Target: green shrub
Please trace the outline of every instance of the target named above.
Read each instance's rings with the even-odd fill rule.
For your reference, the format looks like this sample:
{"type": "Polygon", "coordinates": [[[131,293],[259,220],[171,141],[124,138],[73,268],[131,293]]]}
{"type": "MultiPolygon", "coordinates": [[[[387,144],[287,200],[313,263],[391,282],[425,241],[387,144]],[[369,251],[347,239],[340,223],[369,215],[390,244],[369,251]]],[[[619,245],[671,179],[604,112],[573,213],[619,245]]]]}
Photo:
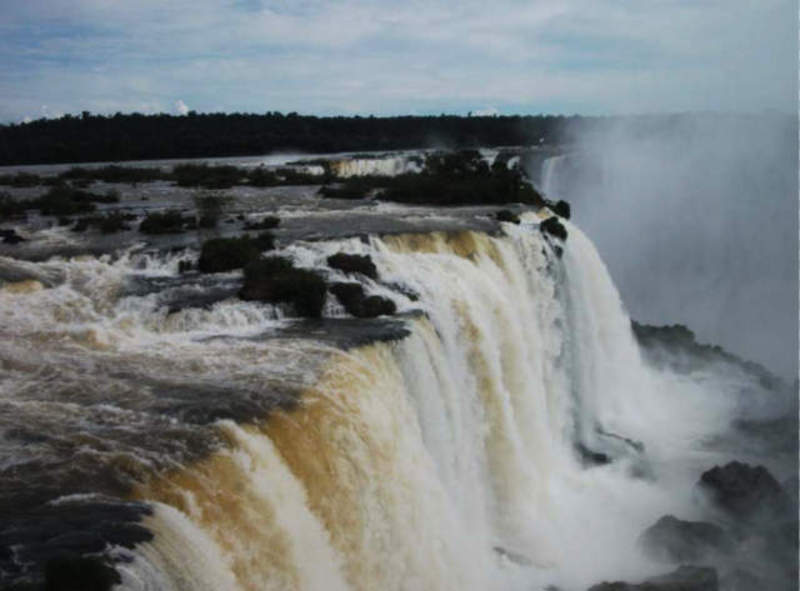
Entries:
{"type": "Polygon", "coordinates": [[[42,184],[42,178],[35,174],[22,172],[19,172],[15,174],[0,175],[0,185],[12,186],[17,188],[38,186],[38,185],[42,184]]]}
{"type": "Polygon", "coordinates": [[[251,185],[257,187],[269,187],[279,185],[280,181],[277,175],[272,171],[266,169],[262,166],[253,169],[248,172],[247,177],[251,185]]]}
{"type": "Polygon", "coordinates": [[[32,202],[28,201],[22,201],[14,199],[8,192],[0,192],[0,219],[10,218],[24,214],[26,210],[30,208],[32,202]]]}
{"type": "Polygon", "coordinates": [[[232,200],[230,196],[216,193],[194,195],[194,201],[197,212],[197,223],[200,228],[215,228],[226,206],[230,204],[232,200]]]}
{"type": "Polygon", "coordinates": [[[228,271],[244,267],[254,261],[258,260],[264,250],[271,250],[275,246],[271,235],[265,233],[256,238],[245,236],[234,238],[216,238],[204,242],[198,262],[198,270],[205,273],[214,273],[228,271]]]}
{"type": "Polygon", "coordinates": [[[187,164],[176,165],[173,169],[172,175],[179,186],[187,187],[198,186],[213,189],[220,189],[229,188],[243,182],[245,177],[244,171],[234,166],[226,165],[222,166],[213,166],[206,164],[187,164]]]}
{"type": "Polygon", "coordinates": [[[131,229],[127,222],[137,217],[132,214],[127,214],[120,212],[110,212],[104,215],[89,216],[79,219],[71,229],[76,232],[82,232],[91,227],[98,229],[102,234],[109,234],[131,229]]]}
{"type": "Polygon", "coordinates": [[[317,273],[309,270],[294,268],[290,260],[279,257],[268,257],[249,263],[244,270],[245,282],[239,296],[245,300],[254,300],[272,303],[290,303],[300,316],[313,317],[320,317],[325,300],[326,290],[325,280],[317,273]]]}
{"type": "Polygon", "coordinates": [[[155,235],[159,234],[178,233],[183,231],[188,223],[193,221],[183,217],[180,210],[174,209],[163,212],[153,212],[148,214],[140,224],[139,231],[145,234],[150,234],[155,235]]]}

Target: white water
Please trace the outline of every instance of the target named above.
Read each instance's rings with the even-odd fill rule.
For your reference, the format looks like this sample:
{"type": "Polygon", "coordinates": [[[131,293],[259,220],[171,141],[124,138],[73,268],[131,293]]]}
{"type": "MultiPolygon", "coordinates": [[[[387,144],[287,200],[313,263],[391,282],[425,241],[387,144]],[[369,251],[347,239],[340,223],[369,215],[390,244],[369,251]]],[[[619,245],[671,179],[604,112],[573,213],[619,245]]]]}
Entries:
{"type": "Polygon", "coordinates": [[[349,158],[338,160],[331,160],[329,164],[335,176],[342,178],[371,175],[390,176],[413,172],[419,172],[421,166],[407,156],[390,156],[378,158],[349,158]]]}
{"type": "Polygon", "coordinates": [[[559,169],[566,161],[566,155],[561,155],[548,158],[542,163],[542,192],[551,199],[559,197],[556,184],[558,177],[559,169]]]}
{"type": "MultiPolygon", "coordinates": [[[[504,224],[505,236],[494,238],[472,232],[415,235],[293,245],[286,251],[300,266],[317,267],[335,251],[371,253],[384,281],[401,283],[420,294],[416,302],[366,279],[367,292],[393,296],[401,310],[422,309],[427,317],[410,321],[412,335],[398,343],[369,345],[344,354],[330,351],[320,378],[306,390],[300,407],[246,428],[225,420],[216,426],[228,445],[208,458],[143,481],[133,496],[160,504],[147,524],[157,537],[134,551],[136,558],[123,569],[125,589],[516,589],[557,584],[566,589],[582,589],[603,579],[636,579],[665,570],[642,557],[635,542],[642,530],[666,513],[692,518],[691,487],[700,472],[720,458],[700,446],[703,438],[725,429],[735,410],[735,401],[713,386],[658,373],[643,364],[619,297],[594,247],[576,227],[565,221],[569,234],[562,258],[557,257],[529,214],[520,226],[504,224]],[[575,441],[618,458],[613,464],[586,469],[573,451],[575,441]],[[643,442],[645,457],[603,432],[643,442]]],[[[158,359],[166,373],[193,373],[241,387],[302,371],[318,344],[268,345],[197,340],[207,334],[252,335],[281,320],[275,310],[233,300],[167,321],[147,298],[113,299],[121,276],[135,266],[150,274],[173,274],[176,260],[117,259],[58,263],[69,279],[59,288],[0,293],[0,307],[8,332],[35,335],[58,326],[74,339],[88,331],[101,355],[133,355],[143,365],[158,359]],[[29,314],[13,312],[24,296],[29,314]]]]}
{"type": "MultiPolygon", "coordinates": [[[[372,253],[384,278],[415,288],[429,319],[416,320],[411,337],[394,345],[371,345],[333,362],[328,376],[306,394],[306,407],[261,427],[258,435],[235,437],[248,459],[240,479],[273,508],[275,535],[294,538],[307,528],[318,542],[313,560],[300,560],[310,547],[257,571],[264,584],[253,584],[254,571],[237,579],[244,588],[262,588],[281,571],[285,587],[320,590],[342,585],[354,589],[527,589],[533,584],[583,588],[604,578],[633,580],[664,570],[642,558],[634,543],[642,530],[666,512],[691,517],[689,493],[700,463],[712,461],[699,447],[699,438],[725,426],[734,408],[693,385],[659,376],[643,365],[620,300],[593,246],[572,225],[563,260],[559,261],[536,230],[507,226],[508,237],[494,240],[479,234],[417,236],[299,246],[292,251],[295,259],[311,266],[339,248],[372,253]],[[581,468],[571,447],[575,433],[591,449],[614,447],[596,428],[643,442],[654,480],[632,478],[629,471],[644,460],[631,456],[607,467],[581,468]],[[274,467],[256,478],[251,463],[268,459],[274,467]],[[280,490],[295,488],[288,497],[280,490]]],[[[220,550],[220,563],[237,562],[239,552],[256,551],[265,542],[260,533],[238,549],[220,550]]]]}

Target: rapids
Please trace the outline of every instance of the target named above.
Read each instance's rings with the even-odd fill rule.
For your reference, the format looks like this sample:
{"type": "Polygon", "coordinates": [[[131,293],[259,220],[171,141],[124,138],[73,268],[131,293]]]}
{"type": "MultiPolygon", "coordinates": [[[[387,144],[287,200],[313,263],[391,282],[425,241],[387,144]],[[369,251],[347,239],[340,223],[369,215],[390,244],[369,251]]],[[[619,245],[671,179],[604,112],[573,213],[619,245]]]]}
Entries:
{"type": "MultiPolygon", "coordinates": [[[[102,522],[108,531],[95,543],[66,545],[115,563],[121,590],[267,589],[422,590],[585,588],[601,580],[640,579],[666,570],[641,554],[636,542],[642,530],[668,512],[688,520],[700,515],[691,490],[702,470],[742,454],[719,444],[744,404],[769,407],[769,393],[744,369],[712,363],[685,375],[644,360],[619,296],[595,248],[576,226],[565,221],[569,236],[560,255],[549,237],[538,231],[539,216],[528,212],[520,225],[503,223],[494,233],[465,230],[294,242],[281,251],[301,267],[324,268],[326,256],[339,251],[372,255],[381,281],[360,278],[367,292],[393,298],[400,314],[393,320],[367,322],[349,319],[330,294],[323,321],[314,326],[291,319],[291,310],[225,297],[208,306],[169,309],[164,295],[173,289],[181,254],[147,253],[132,246],[116,256],[61,258],[21,265],[33,278],[0,287],[0,407],[3,535],[15,552],[2,560],[1,583],[31,580],[64,539],[93,533],[92,518],[100,509],[118,516],[102,522]],[[89,521],[72,523],[52,541],[46,531],[60,514],[87,506],[89,521]],[[345,325],[364,326],[365,339],[327,338],[345,325]],[[586,461],[586,453],[602,454],[612,461],[598,466],[586,461]]],[[[760,460],[784,477],[788,469],[774,457],[760,460]]],[[[324,270],[331,279],[345,280],[340,271],[324,270]]],[[[221,278],[236,284],[236,271],[221,278]]]]}

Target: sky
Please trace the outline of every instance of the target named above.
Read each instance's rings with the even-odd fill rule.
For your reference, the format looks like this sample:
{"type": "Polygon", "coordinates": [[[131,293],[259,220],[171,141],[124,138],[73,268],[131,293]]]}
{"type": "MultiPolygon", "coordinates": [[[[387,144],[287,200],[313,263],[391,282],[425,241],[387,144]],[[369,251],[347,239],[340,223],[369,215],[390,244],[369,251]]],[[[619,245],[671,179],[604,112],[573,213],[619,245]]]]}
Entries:
{"type": "Polygon", "coordinates": [[[88,110],[94,113],[134,112],[150,113],[294,111],[305,114],[499,114],[614,114],[691,111],[797,112],[797,0],[500,0],[486,1],[287,0],[1,0],[0,5],[0,122],[14,122],[88,110]]]}

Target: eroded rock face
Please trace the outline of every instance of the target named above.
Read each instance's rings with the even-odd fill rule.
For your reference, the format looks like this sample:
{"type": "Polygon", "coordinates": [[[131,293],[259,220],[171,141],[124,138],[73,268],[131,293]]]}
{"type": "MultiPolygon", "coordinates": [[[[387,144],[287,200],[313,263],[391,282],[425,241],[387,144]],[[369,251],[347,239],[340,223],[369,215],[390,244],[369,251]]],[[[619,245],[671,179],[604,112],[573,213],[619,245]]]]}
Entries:
{"type": "Polygon", "coordinates": [[[652,558],[659,561],[678,563],[696,562],[716,553],[726,553],[732,550],[733,542],[719,526],[706,522],[695,522],[681,520],[671,515],[665,515],[643,533],[639,540],[643,550],[652,558]]]}
{"type": "Polygon", "coordinates": [[[623,582],[605,582],[591,587],[588,591],[718,591],[719,587],[717,573],[714,568],[691,566],[682,566],[672,572],[658,577],[650,578],[639,584],[634,584],[623,582]]]}
{"type": "Polygon", "coordinates": [[[735,518],[745,520],[757,517],[776,517],[788,514],[791,506],[791,500],[778,482],[764,466],[753,466],[740,462],[734,461],[722,467],[717,466],[703,473],[698,484],[706,493],[713,504],[735,518]]]}

